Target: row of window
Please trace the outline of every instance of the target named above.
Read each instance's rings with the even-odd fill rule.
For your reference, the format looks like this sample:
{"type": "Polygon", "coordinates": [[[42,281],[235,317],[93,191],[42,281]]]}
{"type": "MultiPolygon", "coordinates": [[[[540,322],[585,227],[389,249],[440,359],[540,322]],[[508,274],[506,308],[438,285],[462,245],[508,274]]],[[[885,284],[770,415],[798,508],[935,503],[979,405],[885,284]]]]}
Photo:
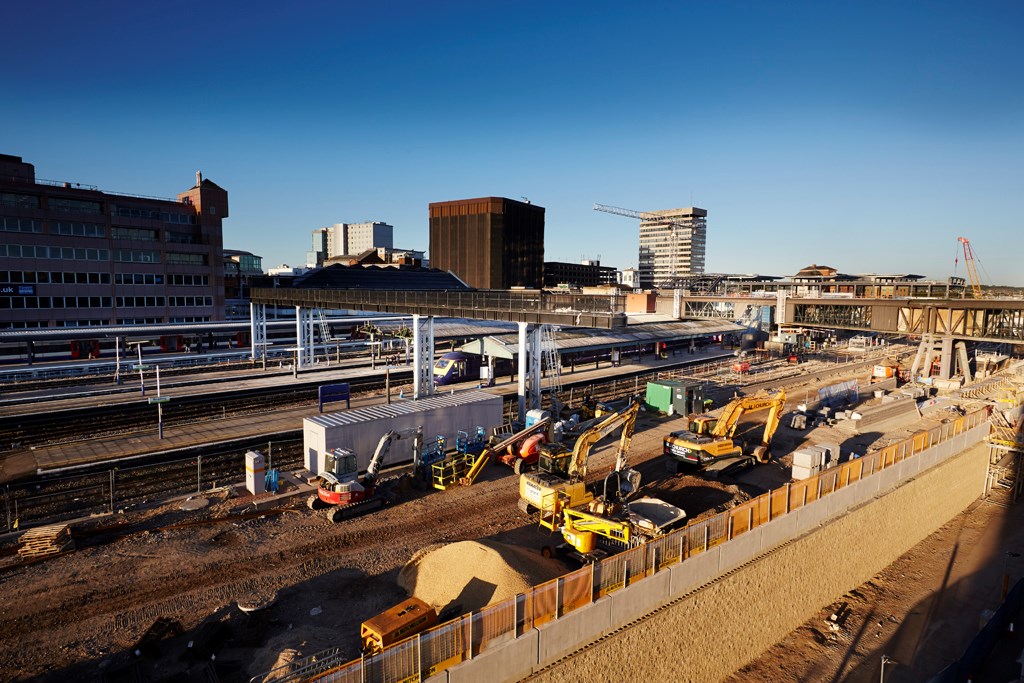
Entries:
{"type": "MultiPolygon", "coordinates": [[[[68,221],[58,221],[50,220],[50,234],[94,238],[104,238],[106,234],[106,226],[102,224],[68,221]]],[[[6,217],[0,216],[0,232],[16,232],[42,234],[42,220],[34,218],[6,217]]],[[[115,239],[129,239],[155,241],[159,241],[159,231],[154,229],[123,227],[113,226],[110,235],[115,239]]],[[[190,233],[166,231],[165,238],[168,243],[177,244],[201,244],[200,239],[190,233]]]]}
{"type": "Polygon", "coordinates": [[[0,192],[0,206],[12,206],[22,208],[40,208],[40,200],[38,196],[11,192],[0,192]]]}
{"type": "Polygon", "coordinates": [[[111,308],[112,302],[116,302],[117,307],[146,307],[150,308],[167,306],[174,307],[208,307],[213,305],[213,297],[134,297],[84,296],[78,297],[12,296],[10,297],[0,297],[0,309],[62,309],[85,308],[111,308]]]}
{"type": "Polygon", "coordinates": [[[134,239],[139,240],[154,241],[158,240],[158,231],[153,229],[134,228],[116,227],[112,227],[112,237],[118,239],[134,239]]]}
{"type": "MultiPolygon", "coordinates": [[[[110,273],[46,271],[12,271],[0,270],[0,284],[88,284],[109,285],[112,279],[110,273]]],[[[166,277],[162,274],[146,273],[113,273],[113,281],[115,285],[164,285],[166,277]]],[[[209,276],[205,275],[171,274],[166,278],[171,286],[209,286],[209,276]]]]}
{"type": "Polygon", "coordinates": [[[30,271],[0,271],[0,283],[35,284],[35,283],[48,284],[110,284],[112,276],[108,273],[61,272],[57,271],[50,272],[44,271],[40,272],[30,271]]]}
{"type": "Polygon", "coordinates": [[[7,232],[19,232],[40,234],[42,231],[42,221],[38,219],[30,218],[0,217],[0,231],[7,232]]]}
{"type": "Polygon", "coordinates": [[[85,237],[97,237],[101,238],[105,236],[105,226],[101,224],[66,221],[50,221],[51,234],[65,235],[85,237]]]}
{"type": "Polygon", "coordinates": [[[209,286],[209,276],[205,275],[172,274],[168,276],[169,278],[169,284],[179,286],[209,286]]]}
{"type": "Polygon", "coordinates": [[[166,256],[168,263],[198,265],[208,265],[207,254],[195,254],[171,252],[167,252],[166,256]]]}
{"type": "Polygon", "coordinates": [[[0,244],[0,257],[25,258],[32,258],[70,260],[110,261],[110,252],[106,249],[63,247],[51,247],[34,245],[0,244]]]}
{"type": "Polygon", "coordinates": [[[25,297],[15,296],[13,297],[0,297],[0,309],[63,309],[86,308],[111,308],[112,297],[25,297]]]}
{"type": "Polygon", "coordinates": [[[122,273],[114,273],[114,285],[164,285],[164,277],[162,274],[122,273]]]}
{"type": "Polygon", "coordinates": [[[160,220],[168,223],[179,224],[196,224],[196,216],[191,214],[184,214],[160,211],[156,209],[141,208],[137,207],[113,206],[110,214],[125,217],[138,218],[142,218],[154,220],[160,220]]]}
{"type": "Polygon", "coordinates": [[[152,250],[119,250],[114,250],[114,258],[115,262],[128,263],[160,263],[160,252],[152,250]]]}
{"type": "MultiPolygon", "coordinates": [[[[134,218],[142,218],[161,221],[174,224],[195,225],[197,221],[194,214],[170,212],[156,209],[120,206],[112,205],[111,210],[111,215],[134,218]]],[[[49,209],[53,211],[102,214],[102,203],[97,201],[54,197],[50,197],[47,204],[49,209]]],[[[9,192],[0,192],[0,206],[9,206],[21,208],[37,209],[41,208],[41,201],[38,195],[9,192]]]]}

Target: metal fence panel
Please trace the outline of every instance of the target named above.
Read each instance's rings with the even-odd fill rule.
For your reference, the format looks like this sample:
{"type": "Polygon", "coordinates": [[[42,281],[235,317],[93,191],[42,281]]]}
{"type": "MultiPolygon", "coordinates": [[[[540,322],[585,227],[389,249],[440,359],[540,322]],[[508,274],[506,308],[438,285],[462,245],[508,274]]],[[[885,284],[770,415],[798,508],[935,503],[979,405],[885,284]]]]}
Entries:
{"type": "Polygon", "coordinates": [[[679,530],[648,542],[647,546],[649,550],[648,565],[656,572],[666,567],[680,562],[683,558],[685,530],[679,530]]]}
{"type": "Polygon", "coordinates": [[[364,662],[364,683],[397,683],[411,679],[418,679],[420,675],[419,662],[420,649],[419,638],[415,637],[391,645],[378,655],[368,658],[364,662]]]}
{"type": "Polygon", "coordinates": [[[557,618],[558,601],[557,594],[557,579],[536,586],[530,591],[533,626],[539,626],[557,618]]]}
{"type": "Polygon", "coordinates": [[[593,564],[594,580],[593,584],[595,597],[601,597],[625,586],[625,574],[624,555],[620,554],[606,558],[593,564]]]}
{"type": "MultiPolygon", "coordinates": [[[[363,660],[353,660],[314,677],[304,677],[292,680],[313,681],[316,683],[361,683],[364,681],[363,666],[363,660]]],[[[276,683],[278,679],[270,679],[276,683]]]]}
{"type": "Polygon", "coordinates": [[[420,664],[425,678],[469,658],[471,620],[468,616],[460,618],[433,628],[421,634],[419,638],[420,656],[420,664]]]}
{"type": "Polygon", "coordinates": [[[561,584],[559,592],[561,597],[561,604],[559,608],[559,615],[570,612],[592,602],[594,583],[594,568],[592,564],[559,578],[561,584]]]}
{"type": "Polygon", "coordinates": [[[472,615],[473,624],[472,637],[473,654],[477,654],[487,648],[492,641],[501,640],[516,636],[516,597],[497,604],[483,607],[480,611],[472,615]]]}

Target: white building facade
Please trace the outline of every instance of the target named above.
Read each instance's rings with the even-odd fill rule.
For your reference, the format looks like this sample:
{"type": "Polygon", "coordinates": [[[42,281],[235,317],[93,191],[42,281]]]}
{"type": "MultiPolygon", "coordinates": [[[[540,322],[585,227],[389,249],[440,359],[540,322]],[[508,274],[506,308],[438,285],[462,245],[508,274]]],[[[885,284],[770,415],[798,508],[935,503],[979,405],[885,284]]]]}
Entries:
{"type": "Polygon", "coordinates": [[[380,248],[393,249],[393,226],[386,223],[374,221],[354,224],[339,223],[312,231],[312,251],[307,260],[314,261],[319,265],[328,259],[340,256],[357,255],[369,250],[380,248]]]}
{"type": "Polygon", "coordinates": [[[681,208],[643,213],[646,217],[641,220],[639,238],[638,287],[644,289],[669,286],[675,278],[704,274],[705,265],[706,239],[706,224],[707,210],[695,207],[681,208]]]}

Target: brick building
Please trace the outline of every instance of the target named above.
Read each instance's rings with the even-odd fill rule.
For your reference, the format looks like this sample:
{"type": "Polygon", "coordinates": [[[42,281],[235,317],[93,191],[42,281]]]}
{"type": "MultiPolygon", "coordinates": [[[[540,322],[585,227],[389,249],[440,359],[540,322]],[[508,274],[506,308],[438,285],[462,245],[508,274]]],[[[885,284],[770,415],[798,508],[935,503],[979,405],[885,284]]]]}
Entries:
{"type": "Polygon", "coordinates": [[[16,156],[0,155],[0,329],[118,324],[145,324],[223,320],[225,315],[222,220],[228,216],[228,192],[197,173],[196,184],[173,200],[106,193],[93,186],[36,179],[34,166],[16,156]]]}

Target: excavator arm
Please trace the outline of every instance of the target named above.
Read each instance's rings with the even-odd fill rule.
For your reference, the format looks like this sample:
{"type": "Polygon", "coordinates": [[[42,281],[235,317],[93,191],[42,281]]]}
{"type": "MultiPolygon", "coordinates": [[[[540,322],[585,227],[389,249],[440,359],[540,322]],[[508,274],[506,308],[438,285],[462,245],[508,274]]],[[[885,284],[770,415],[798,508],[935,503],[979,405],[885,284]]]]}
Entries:
{"type": "MultiPolygon", "coordinates": [[[[771,409],[768,418],[769,425],[774,418],[775,424],[771,429],[772,434],[778,425],[786,398],[784,390],[780,390],[774,394],[770,395],[761,393],[753,396],[740,398],[733,400],[723,410],[709,436],[717,438],[727,437],[731,438],[734,434],[742,416],[746,413],[771,409]]],[[[766,430],[766,438],[770,438],[767,427],[766,430]]]]}
{"type": "Polygon", "coordinates": [[[616,463],[616,469],[621,471],[625,466],[626,452],[629,446],[634,428],[639,407],[639,402],[632,401],[629,406],[618,412],[611,414],[582,434],[578,439],[574,447],[572,460],[569,467],[570,478],[576,480],[585,480],[587,472],[587,463],[590,452],[594,445],[621,425],[622,431],[616,463]]]}
{"type": "Polygon", "coordinates": [[[467,486],[473,484],[491,458],[492,453],[499,453],[503,451],[509,446],[519,441],[538,433],[548,431],[551,424],[551,418],[545,418],[499,442],[486,447],[475,460],[471,468],[459,483],[467,486]]]}
{"type": "Polygon", "coordinates": [[[414,452],[419,452],[422,446],[422,427],[417,427],[403,430],[390,430],[382,436],[374,453],[368,465],[366,474],[364,478],[365,481],[371,482],[377,477],[386,455],[389,452],[392,441],[404,438],[413,437],[414,442],[413,445],[414,452]]]}

